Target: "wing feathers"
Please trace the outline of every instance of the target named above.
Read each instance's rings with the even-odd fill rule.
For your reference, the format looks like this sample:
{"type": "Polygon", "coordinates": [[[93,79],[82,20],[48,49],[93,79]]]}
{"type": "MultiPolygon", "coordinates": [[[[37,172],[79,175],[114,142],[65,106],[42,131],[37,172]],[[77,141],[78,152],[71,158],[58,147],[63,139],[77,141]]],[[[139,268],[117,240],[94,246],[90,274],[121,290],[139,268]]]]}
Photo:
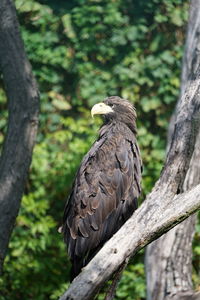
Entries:
{"type": "Polygon", "coordinates": [[[84,159],[77,174],[72,193],[65,209],[64,220],[64,229],[65,239],[68,245],[68,252],[72,260],[74,256],[90,257],[89,253],[94,252],[97,247],[111,237],[123,224],[130,216],[137,207],[137,199],[141,190],[140,184],[141,178],[141,163],[140,154],[134,134],[131,132],[127,138],[123,135],[112,136],[108,138],[104,134],[93,146],[84,159]]]}

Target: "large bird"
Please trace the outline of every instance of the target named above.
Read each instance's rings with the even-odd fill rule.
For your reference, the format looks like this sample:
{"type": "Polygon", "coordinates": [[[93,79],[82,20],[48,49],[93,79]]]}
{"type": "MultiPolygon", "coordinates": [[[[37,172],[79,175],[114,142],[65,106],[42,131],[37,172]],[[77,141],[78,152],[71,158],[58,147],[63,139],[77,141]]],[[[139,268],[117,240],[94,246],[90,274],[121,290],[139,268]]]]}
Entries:
{"type": "Polygon", "coordinates": [[[137,131],[136,126],[136,114],[135,109],[131,103],[117,96],[107,97],[102,103],[94,105],[91,111],[92,116],[98,114],[104,115],[104,123],[99,132],[99,136],[97,140],[83,159],[77,173],[69,199],[65,207],[62,230],[72,264],[71,280],[79,274],[82,267],[86,265],[107,240],[119,229],[132,214],[137,207],[137,200],[141,192],[141,181],[142,163],[139,149],[136,138],[137,131]]]}

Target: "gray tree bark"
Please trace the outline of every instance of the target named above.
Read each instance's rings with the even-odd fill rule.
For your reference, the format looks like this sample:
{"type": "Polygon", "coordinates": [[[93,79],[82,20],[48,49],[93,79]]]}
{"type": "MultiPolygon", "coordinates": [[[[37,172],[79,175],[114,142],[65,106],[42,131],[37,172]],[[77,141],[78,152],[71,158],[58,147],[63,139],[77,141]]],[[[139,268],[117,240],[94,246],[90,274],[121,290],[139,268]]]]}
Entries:
{"type": "Polygon", "coordinates": [[[7,249],[9,240],[20,205],[20,201],[22,196],[31,160],[34,143],[38,125],[39,96],[35,81],[32,74],[30,65],[25,54],[23,43],[20,36],[19,25],[17,20],[15,8],[11,0],[0,0],[0,69],[2,73],[6,92],[8,100],[8,105],[9,115],[7,132],[3,147],[2,154],[0,160],[0,272],[1,274],[3,263],[7,249]]]}
{"type": "MultiPolygon", "coordinates": [[[[193,291],[192,280],[192,240],[194,235],[196,215],[194,215],[168,232],[159,239],[154,242],[147,247],[146,256],[147,297],[148,300],[167,300],[171,299],[176,300],[185,299],[200,299],[200,293],[196,293],[193,291]]],[[[168,149],[169,147],[171,138],[170,137],[174,127],[174,123],[177,113],[178,107],[186,87],[191,73],[194,73],[199,64],[200,58],[200,0],[192,0],[191,3],[185,51],[183,60],[180,97],[174,114],[171,120],[168,144],[168,149]]],[[[200,183],[200,132],[199,132],[190,166],[185,179],[183,187],[183,191],[186,191],[200,183]]]]}

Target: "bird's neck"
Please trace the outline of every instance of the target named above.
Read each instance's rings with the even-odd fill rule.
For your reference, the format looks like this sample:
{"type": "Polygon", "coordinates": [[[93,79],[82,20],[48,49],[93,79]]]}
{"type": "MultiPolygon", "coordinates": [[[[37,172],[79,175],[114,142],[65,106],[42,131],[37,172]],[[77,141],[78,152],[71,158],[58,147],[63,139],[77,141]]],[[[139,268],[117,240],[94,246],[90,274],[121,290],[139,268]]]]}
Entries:
{"type": "Polygon", "coordinates": [[[106,120],[100,129],[99,134],[100,138],[101,137],[106,134],[114,134],[119,132],[120,131],[124,131],[125,134],[128,131],[126,130],[131,130],[134,134],[135,135],[137,134],[137,130],[136,127],[135,122],[126,123],[122,122],[121,122],[117,120],[111,119],[113,120],[106,120]]]}

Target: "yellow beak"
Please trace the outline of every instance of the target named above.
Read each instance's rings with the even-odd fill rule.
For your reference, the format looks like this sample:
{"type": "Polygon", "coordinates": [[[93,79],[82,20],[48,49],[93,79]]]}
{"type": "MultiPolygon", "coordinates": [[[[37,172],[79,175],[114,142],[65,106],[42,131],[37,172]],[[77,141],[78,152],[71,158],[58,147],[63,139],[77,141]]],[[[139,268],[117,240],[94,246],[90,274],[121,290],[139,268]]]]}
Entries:
{"type": "Polygon", "coordinates": [[[92,107],[91,112],[92,118],[94,115],[101,114],[107,114],[113,112],[112,108],[108,105],[104,104],[106,103],[101,102],[101,103],[96,104],[92,107]]]}

